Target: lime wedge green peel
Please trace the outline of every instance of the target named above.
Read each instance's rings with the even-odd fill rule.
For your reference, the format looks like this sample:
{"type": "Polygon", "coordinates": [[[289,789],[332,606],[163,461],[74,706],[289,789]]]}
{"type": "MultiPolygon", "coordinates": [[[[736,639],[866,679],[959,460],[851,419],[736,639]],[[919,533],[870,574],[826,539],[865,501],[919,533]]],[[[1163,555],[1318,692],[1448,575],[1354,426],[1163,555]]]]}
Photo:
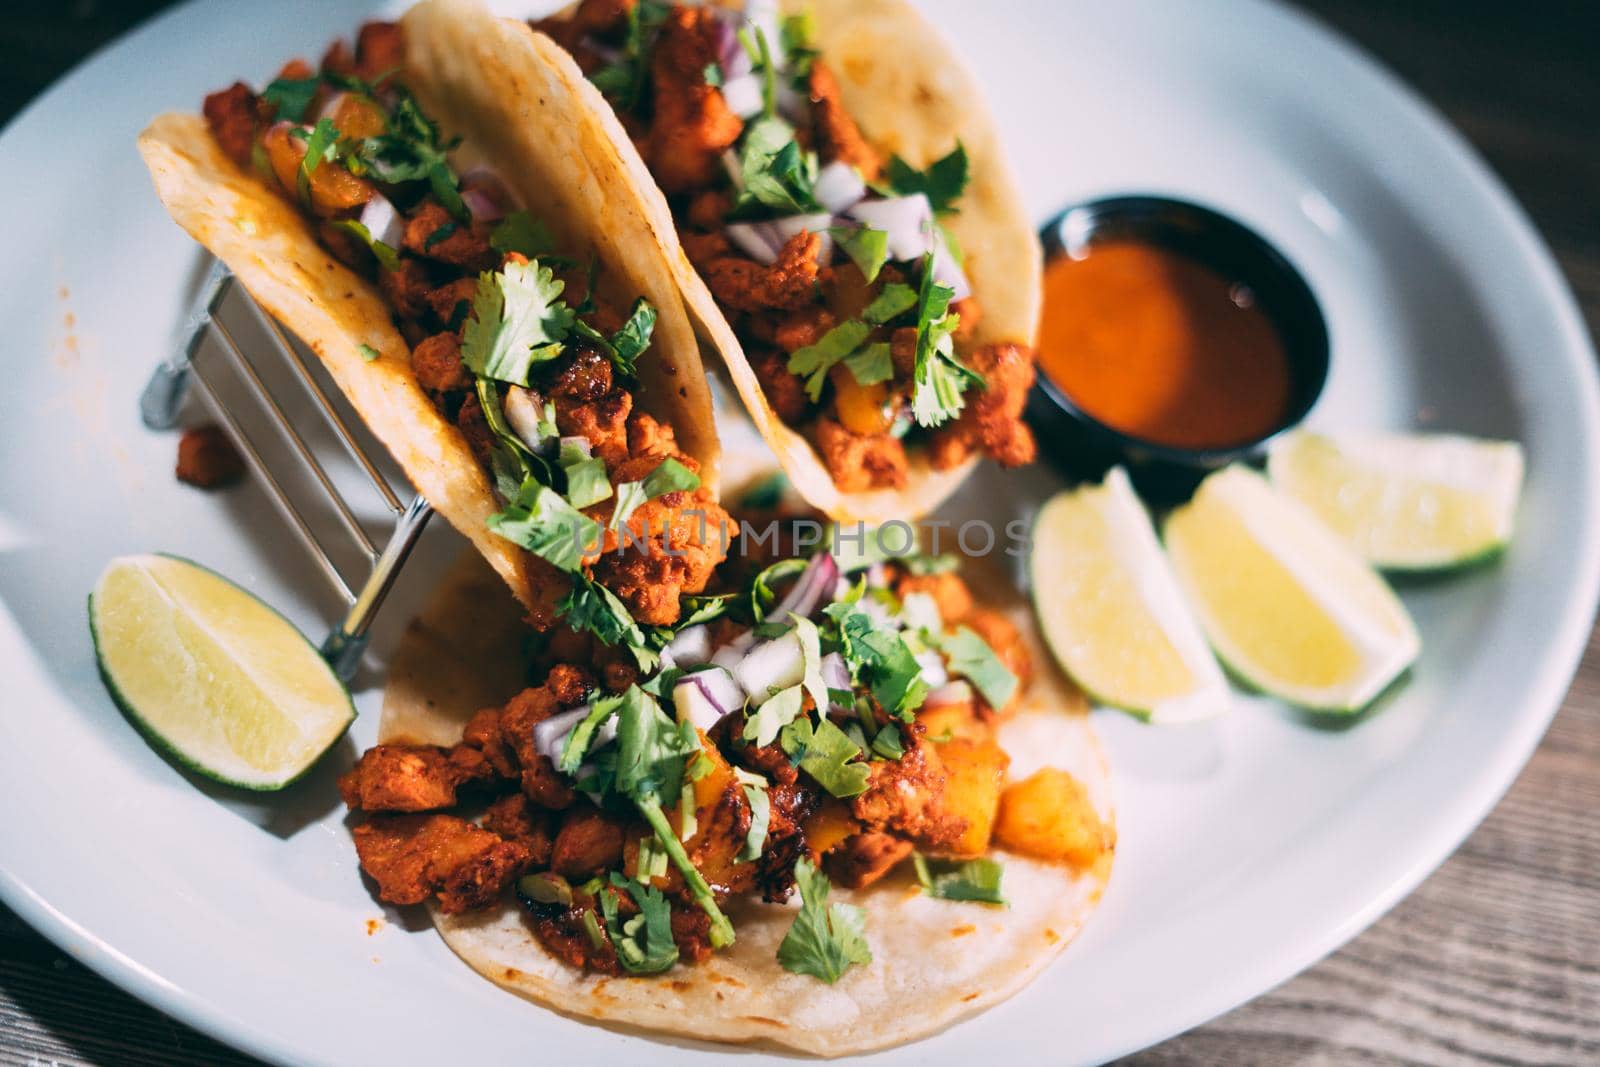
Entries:
{"type": "Polygon", "coordinates": [[[153,743],[202,776],[257,791],[280,789],[304,773],[345,731],[356,714],[348,692],[317,651],[284,617],[250,594],[211,571],[179,558],[140,554],[114,559],[99,579],[89,601],[90,624],[101,674],[118,705],[153,743]]]}
{"type": "Polygon", "coordinates": [[[1189,503],[1173,511],[1164,525],[1165,543],[1177,577],[1219,658],[1244,681],[1290,703],[1322,711],[1353,712],[1365,707],[1413,662],[1421,649],[1417,631],[1399,600],[1371,567],[1306,506],[1273,488],[1262,476],[1236,465],[1207,477],[1189,503]]]}
{"type": "Polygon", "coordinates": [[[1045,504],[1034,524],[1030,570],[1032,595],[1042,631],[1058,663],[1092,699],[1160,723],[1192,721],[1216,715],[1230,705],[1228,686],[1181,594],[1146,513],[1122,468],[1115,468],[1101,485],[1089,485],[1058,494],[1045,504]]]}
{"type": "Polygon", "coordinates": [[[1324,435],[1302,432],[1288,436],[1274,446],[1269,457],[1269,474],[1276,487],[1306,505],[1376,567],[1397,571],[1428,572],[1460,568],[1495,556],[1511,538],[1524,467],[1520,445],[1451,435],[1411,435],[1387,433],[1324,435]]]}

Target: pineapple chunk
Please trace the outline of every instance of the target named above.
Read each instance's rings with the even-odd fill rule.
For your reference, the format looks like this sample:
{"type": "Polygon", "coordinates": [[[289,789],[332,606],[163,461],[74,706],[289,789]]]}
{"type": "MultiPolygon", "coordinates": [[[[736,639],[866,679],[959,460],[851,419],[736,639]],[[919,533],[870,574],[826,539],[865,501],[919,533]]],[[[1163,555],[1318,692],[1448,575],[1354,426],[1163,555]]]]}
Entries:
{"type": "Polygon", "coordinates": [[[979,856],[987,849],[1000,803],[1002,784],[1010,758],[995,742],[954,739],[940,746],[939,755],[948,778],[942,800],[943,811],[966,820],[966,828],[950,850],[961,856],[979,856]]]}
{"type": "Polygon", "coordinates": [[[1019,783],[1008,786],[1002,794],[994,833],[997,843],[1008,849],[1048,861],[1063,862],[1079,868],[1088,868],[1114,847],[1115,832],[1102,821],[1081,784],[1066,771],[1045,767],[1019,783]]]}

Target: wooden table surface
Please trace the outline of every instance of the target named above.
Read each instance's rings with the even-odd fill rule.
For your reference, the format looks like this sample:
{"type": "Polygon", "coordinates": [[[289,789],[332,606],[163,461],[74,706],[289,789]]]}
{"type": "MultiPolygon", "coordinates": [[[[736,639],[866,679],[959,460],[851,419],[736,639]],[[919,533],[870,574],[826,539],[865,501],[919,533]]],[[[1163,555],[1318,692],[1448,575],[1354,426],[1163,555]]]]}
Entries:
{"type": "MultiPolygon", "coordinates": [[[[1507,797],[1452,858],[1408,899],[1356,940],[1304,974],[1231,1014],[1126,1061],[1140,1065],[1355,1064],[1600,1064],[1600,729],[1600,638],[1597,634],[1552,729],[1507,797]]],[[[1513,189],[1553,248],[1583,307],[1592,335],[1600,331],[1600,6],[1592,0],[1405,0],[1310,0],[1302,5],[1360,42],[1414,85],[1458,126],[1513,189]]],[[[0,1064],[249,1064],[254,1063],[134,1000],[80,967],[0,907],[0,1064]]],[[[8,117],[87,52],[165,4],[151,0],[110,5],[75,0],[8,13],[0,26],[0,119],[8,117]]]]}

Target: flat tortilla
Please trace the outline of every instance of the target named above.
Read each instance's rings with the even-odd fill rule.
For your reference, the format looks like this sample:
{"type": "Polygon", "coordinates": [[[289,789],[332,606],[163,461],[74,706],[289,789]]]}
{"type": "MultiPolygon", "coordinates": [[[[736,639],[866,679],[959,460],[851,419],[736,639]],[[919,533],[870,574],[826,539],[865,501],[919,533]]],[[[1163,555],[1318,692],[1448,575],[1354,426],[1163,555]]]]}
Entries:
{"type": "MultiPolygon", "coordinates": [[[[958,214],[945,221],[965,254],[965,271],[984,313],[967,347],[1003,342],[1034,345],[1042,298],[1042,252],[978,84],[938,31],[905,0],[782,0],[785,14],[812,11],[816,45],[837,78],[844,102],[868,141],[885,155],[898,154],[913,166],[925,167],[962,142],[969,157],[971,180],[958,214]]],[[[976,464],[975,459],[948,470],[935,471],[920,452],[912,454],[907,488],[848,493],[839,490],[810,442],[785,424],[771,407],[729,321],[681,247],[669,207],[644,162],[624,134],[616,145],[644,195],[654,233],[675,264],[688,308],[702,334],[717,351],[741,399],[799,494],[838,522],[915,520],[930,512],[955,491],[976,464]]]]}
{"type": "MultiPolygon", "coordinates": [[[[704,369],[672,267],[654,238],[635,184],[601,116],[611,118],[601,98],[566,54],[520,23],[501,20],[467,0],[429,0],[405,15],[406,60],[403,78],[447,137],[462,135],[466,141],[454,160],[460,169],[488,161],[529,211],[549,225],[565,254],[600,257],[600,289],[624,308],[643,295],[658,311],[651,349],[639,362],[639,404],[673,426],[681,449],[700,463],[702,480],[715,490],[720,456],[704,369]],[[566,127],[548,118],[571,113],[595,114],[591,121],[566,127]]],[[[409,346],[397,331],[378,288],[332,258],[317,242],[305,218],[262,180],[223,155],[200,116],[174,113],[156,117],[137,142],[160,198],[176,222],[234,272],[258,304],[316,352],[367,425],[391,452],[419,493],[477,548],[525,605],[531,605],[530,556],[489,531],[485,521],[500,508],[490,483],[458,429],[439,414],[411,372],[409,346]],[[370,364],[361,357],[363,345],[380,354],[370,364]]]]}
{"type": "MultiPolygon", "coordinates": [[[[446,943],[482,976],[522,996],[572,1016],[663,1034],[730,1043],[756,1043],[827,1056],[867,1051],[924,1037],[1008,997],[1031,981],[1070,942],[1097,903],[1110,873],[1111,854],[1087,873],[1000,852],[1008,908],[933,899],[920,893],[906,868],[864,891],[835,889],[831,898],[863,906],[873,962],[852,968],[834,985],[784,971],[774,955],[798,908],[740,899],[730,910],[738,941],[706,962],[652,978],[608,978],[580,973],[554,958],[539,944],[514,901],[486,912],[432,916],[446,943]]],[[[385,694],[379,738],[453,744],[474,710],[510,698],[516,684],[494,696],[481,683],[495,671],[505,677],[505,648],[514,647],[514,612],[478,557],[465,557],[400,643],[394,661],[410,667],[393,673],[385,694]]],[[[1021,711],[1001,729],[1000,742],[1012,756],[1011,780],[1019,780],[1043,766],[1061,766],[1083,782],[1107,823],[1112,818],[1109,770],[1088,721],[1086,701],[1057,670],[1032,633],[1028,609],[1019,599],[1007,611],[1028,636],[1036,673],[1021,711]]]]}

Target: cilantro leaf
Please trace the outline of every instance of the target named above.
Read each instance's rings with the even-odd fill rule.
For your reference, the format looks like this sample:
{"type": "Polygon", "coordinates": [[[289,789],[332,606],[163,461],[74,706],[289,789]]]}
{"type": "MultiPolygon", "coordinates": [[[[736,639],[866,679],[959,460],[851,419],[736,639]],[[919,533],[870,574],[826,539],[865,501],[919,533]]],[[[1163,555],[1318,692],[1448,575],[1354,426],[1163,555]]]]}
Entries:
{"type": "Polygon", "coordinates": [[[832,985],[854,964],[866,965],[873,957],[865,938],[865,914],[861,908],[843,903],[826,904],[830,887],[829,879],[805,858],[796,861],[794,872],[802,901],[801,909],[777,950],[778,963],[791,973],[810,975],[832,985]]]}
{"type": "Polygon", "coordinates": [[[895,723],[891,722],[883,725],[874,735],[871,742],[872,753],[884,759],[897,760],[903,757],[905,751],[901,732],[895,723]]]}
{"type": "Polygon", "coordinates": [[[679,950],[672,935],[670,907],[661,891],[627,878],[614,871],[610,875],[611,888],[601,890],[597,895],[608,935],[622,969],[631,974],[656,974],[670,969],[679,959],[679,950]],[[627,892],[639,909],[638,914],[621,921],[618,892],[627,892]]]}
{"type": "Polygon", "coordinates": [[[930,858],[918,853],[913,856],[918,881],[924,893],[937,898],[959,901],[973,901],[1002,906],[1007,903],[1001,891],[1003,868],[999,862],[989,858],[978,858],[964,861],[930,858]]]}
{"type": "Polygon", "coordinates": [[[943,637],[940,642],[941,648],[949,658],[948,665],[950,672],[967,678],[980,693],[988,704],[997,710],[1005,707],[1016,693],[1019,683],[1018,679],[980,635],[968,627],[962,625],[954,634],[943,637]]]}
{"type": "Polygon", "coordinates": [[[578,572],[586,551],[593,551],[600,541],[601,525],[584,515],[558,493],[530,476],[521,486],[515,499],[499,512],[489,517],[487,524],[492,531],[568,573],[578,572]]]}
{"type": "Polygon", "coordinates": [[[262,99],[275,106],[274,119],[298,124],[303,121],[304,115],[322,82],[318,75],[302,79],[276,79],[267,85],[260,94],[262,99]]]}
{"type": "Polygon", "coordinates": [[[509,253],[517,253],[529,259],[534,259],[553,250],[555,241],[549,229],[542,219],[535,219],[528,211],[516,211],[508,215],[492,230],[489,238],[491,247],[503,256],[509,253]]]}
{"type": "Polygon", "coordinates": [[[590,75],[591,82],[622,112],[634,111],[643,100],[649,80],[650,59],[657,34],[669,11],[669,5],[661,0],[641,0],[636,4],[630,5],[627,12],[627,27],[620,56],[616,61],[590,75]]]}
{"type": "Polygon", "coordinates": [[[714,61],[705,65],[702,72],[705,84],[715,88],[720,88],[724,83],[724,76],[720,64],[714,61]]]}
{"type": "Polygon", "coordinates": [[[786,365],[789,372],[806,378],[805,391],[813,402],[819,400],[829,369],[857,349],[870,333],[870,326],[858,320],[848,320],[832,328],[814,343],[796,350],[790,357],[786,365]]]}
{"type": "Polygon", "coordinates": [[[856,759],[863,750],[824,714],[814,725],[809,717],[800,717],[783,729],[781,742],[784,749],[799,766],[833,796],[846,799],[866,791],[870,768],[856,759]]]}
{"type": "Polygon", "coordinates": [[[896,154],[885,167],[888,188],[897,196],[925,193],[935,213],[954,212],[954,206],[966,189],[969,179],[969,161],[964,147],[959,141],[951,152],[930,164],[926,170],[917,170],[896,154]]]}
{"type": "Polygon", "coordinates": [[[769,610],[777,603],[778,599],[774,586],[785,579],[799,574],[805,570],[808,564],[806,560],[797,558],[788,558],[777,561],[760,571],[752,581],[750,600],[753,619],[764,619],[769,610]]]}
{"type": "Polygon", "coordinates": [[[612,489],[607,476],[604,462],[601,458],[592,456],[573,444],[563,444],[560,450],[558,460],[566,475],[567,498],[575,508],[585,508],[608,498],[612,495],[612,489]]]}
{"type": "Polygon", "coordinates": [[[532,260],[526,264],[508,263],[502,271],[480,273],[473,304],[473,314],[464,329],[461,352],[463,362],[475,375],[525,386],[533,364],[556,358],[575,318],[571,308],[558,299],[565,285],[549,269],[532,260]]]}
{"type": "Polygon", "coordinates": [[[886,285],[862,313],[865,320],[873,325],[883,325],[916,306],[919,300],[919,292],[906,284],[897,282],[886,285]]]}
{"type": "Polygon", "coordinates": [[[348,233],[365,244],[384,271],[395,271],[399,265],[399,255],[397,250],[373,237],[368,228],[357,219],[342,219],[331,221],[334,228],[348,233]]]}
{"type": "Polygon", "coordinates": [[[862,224],[855,226],[835,226],[826,231],[834,238],[839,247],[861,272],[866,282],[873,283],[888,260],[888,237],[885,231],[862,224]]]}
{"type": "Polygon", "coordinates": [[[401,86],[392,84],[385,91],[393,95],[395,102],[387,117],[387,128],[384,134],[363,140],[356,149],[356,163],[361,169],[372,171],[382,182],[391,183],[425,180],[435,198],[456,220],[470,222],[470,215],[460,195],[458,178],[448,163],[447,153],[454,145],[441,143],[437,126],[423,113],[412,95],[401,86]]]}
{"type": "Polygon", "coordinates": [[[574,575],[573,588],[558,606],[558,613],[574,631],[593,633],[606,645],[625,644],[643,670],[653,669],[655,657],[644,649],[644,634],[626,607],[611,591],[582,573],[574,575]]]}
{"type": "Polygon", "coordinates": [[[936,427],[958,416],[964,405],[963,393],[970,383],[983,384],[983,378],[960,363],[954,353],[953,331],[959,323],[959,316],[948,309],[955,290],[933,281],[932,252],[924,257],[922,282],[917,303],[917,335],[912,387],[912,413],[916,422],[923,427],[936,427]]]}
{"type": "Polygon", "coordinates": [[[615,714],[624,701],[624,694],[598,698],[591,703],[589,713],[572,728],[567,737],[556,765],[561,772],[569,775],[575,773],[584,760],[600,727],[615,714]]]}
{"type": "Polygon", "coordinates": [[[653,800],[659,803],[678,800],[688,758],[699,751],[700,743],[692,723],[678,723],[664,713],[657,702],[635,684],[624,693],[619,709],[617,734],[618,756],[613,787],[617,792],[636,801],[653,800]]]}
{"type": "Polygon", "coordinates": [[[859,608],[859,592],[856,599],[837,601],[824,609],[826,614],[837,623],[840,650],[853,674],[870,685],[873,696],[887,713],[906,719],[920,706],[929,689],[921,674],[921,667],[901,633],[878,625],[871,615],[859,608]]]}
{"type": "Polygon", "coordinates": [[[817,626],[809,619],[791,612],[790,617],[794,623],[796,635],[801,647],[804,672],[801,684],[806,693],[811,696],[815,708],[822,714],[826,714],[830,701],[829,690],[821,672],[820,634],[817,626]]]}
{"type": "Polygon", "coordinates": [[[815,212],[821,209],[814,190],[818,167],[815,153],[802,151],[795,137],[794,128],[782,118],[769,115],[750,122],[746,127],[739,148],[739,159],[743,186],[730,215],[744,219],[765,212],[781,216],[815,212]]]}
{"type": "Polygon", "coordinates": [[[635,301],[627,322],[609,338],[612,360],[618,370],[631,377],[636,375],[636,359],[648,348],[657,319],[657,311],[648,301],[641,297],[635,301]]]}
{"type": "Polygon", "coordinates": [[[378,350],[367,344],[363,343],[358,345],[357,349],[358,353],[364,361],[369,363],[378,360],[382,354],[378,350]]]}
{"type": "Polygon", "coordinates": [[[300,162],[297,174],[297,190],[300,201],[308,209],[311,205],[311,178],[319,166],[336,158],[339,136],[338,130],[330,118],[319,119],[305,140],[306,151],[300,162]]]}
{"type": "Polygon", "coordinates": [[[752,862],[760,858],[769,828],[770,818],[770,799],[767,792],[768,782],[763,776],[736,767],[734,772],[752,809],[751,821],[744,843],[736,857],[738,862],[752,862]]]}
{"type": "Polygon", "coordinates": [[[891,380],[893,376],[893,364],[890,343],[880,342],[863,347],[842,361],[857,382],[863,386],[875,384],[891,380]]]}
{"type": "Polygon", "coordinates": [[[799,685],[793,685],[769,696],[756,707],[748,710],[742,737],[758,746],[766,746],[779,736],[780,731],[796,721],[803,708],[804,688],[799,685]]]}
{"type": "Polygon", "coordinates": [[[676,459],[668,457],[641,481],[623,483],[616,487],[617,499],[609,525],[612,530],[627,522],[635,511],[647,501],[673,491],[692,491],[700,486],[700,477],[676,459]]]}

